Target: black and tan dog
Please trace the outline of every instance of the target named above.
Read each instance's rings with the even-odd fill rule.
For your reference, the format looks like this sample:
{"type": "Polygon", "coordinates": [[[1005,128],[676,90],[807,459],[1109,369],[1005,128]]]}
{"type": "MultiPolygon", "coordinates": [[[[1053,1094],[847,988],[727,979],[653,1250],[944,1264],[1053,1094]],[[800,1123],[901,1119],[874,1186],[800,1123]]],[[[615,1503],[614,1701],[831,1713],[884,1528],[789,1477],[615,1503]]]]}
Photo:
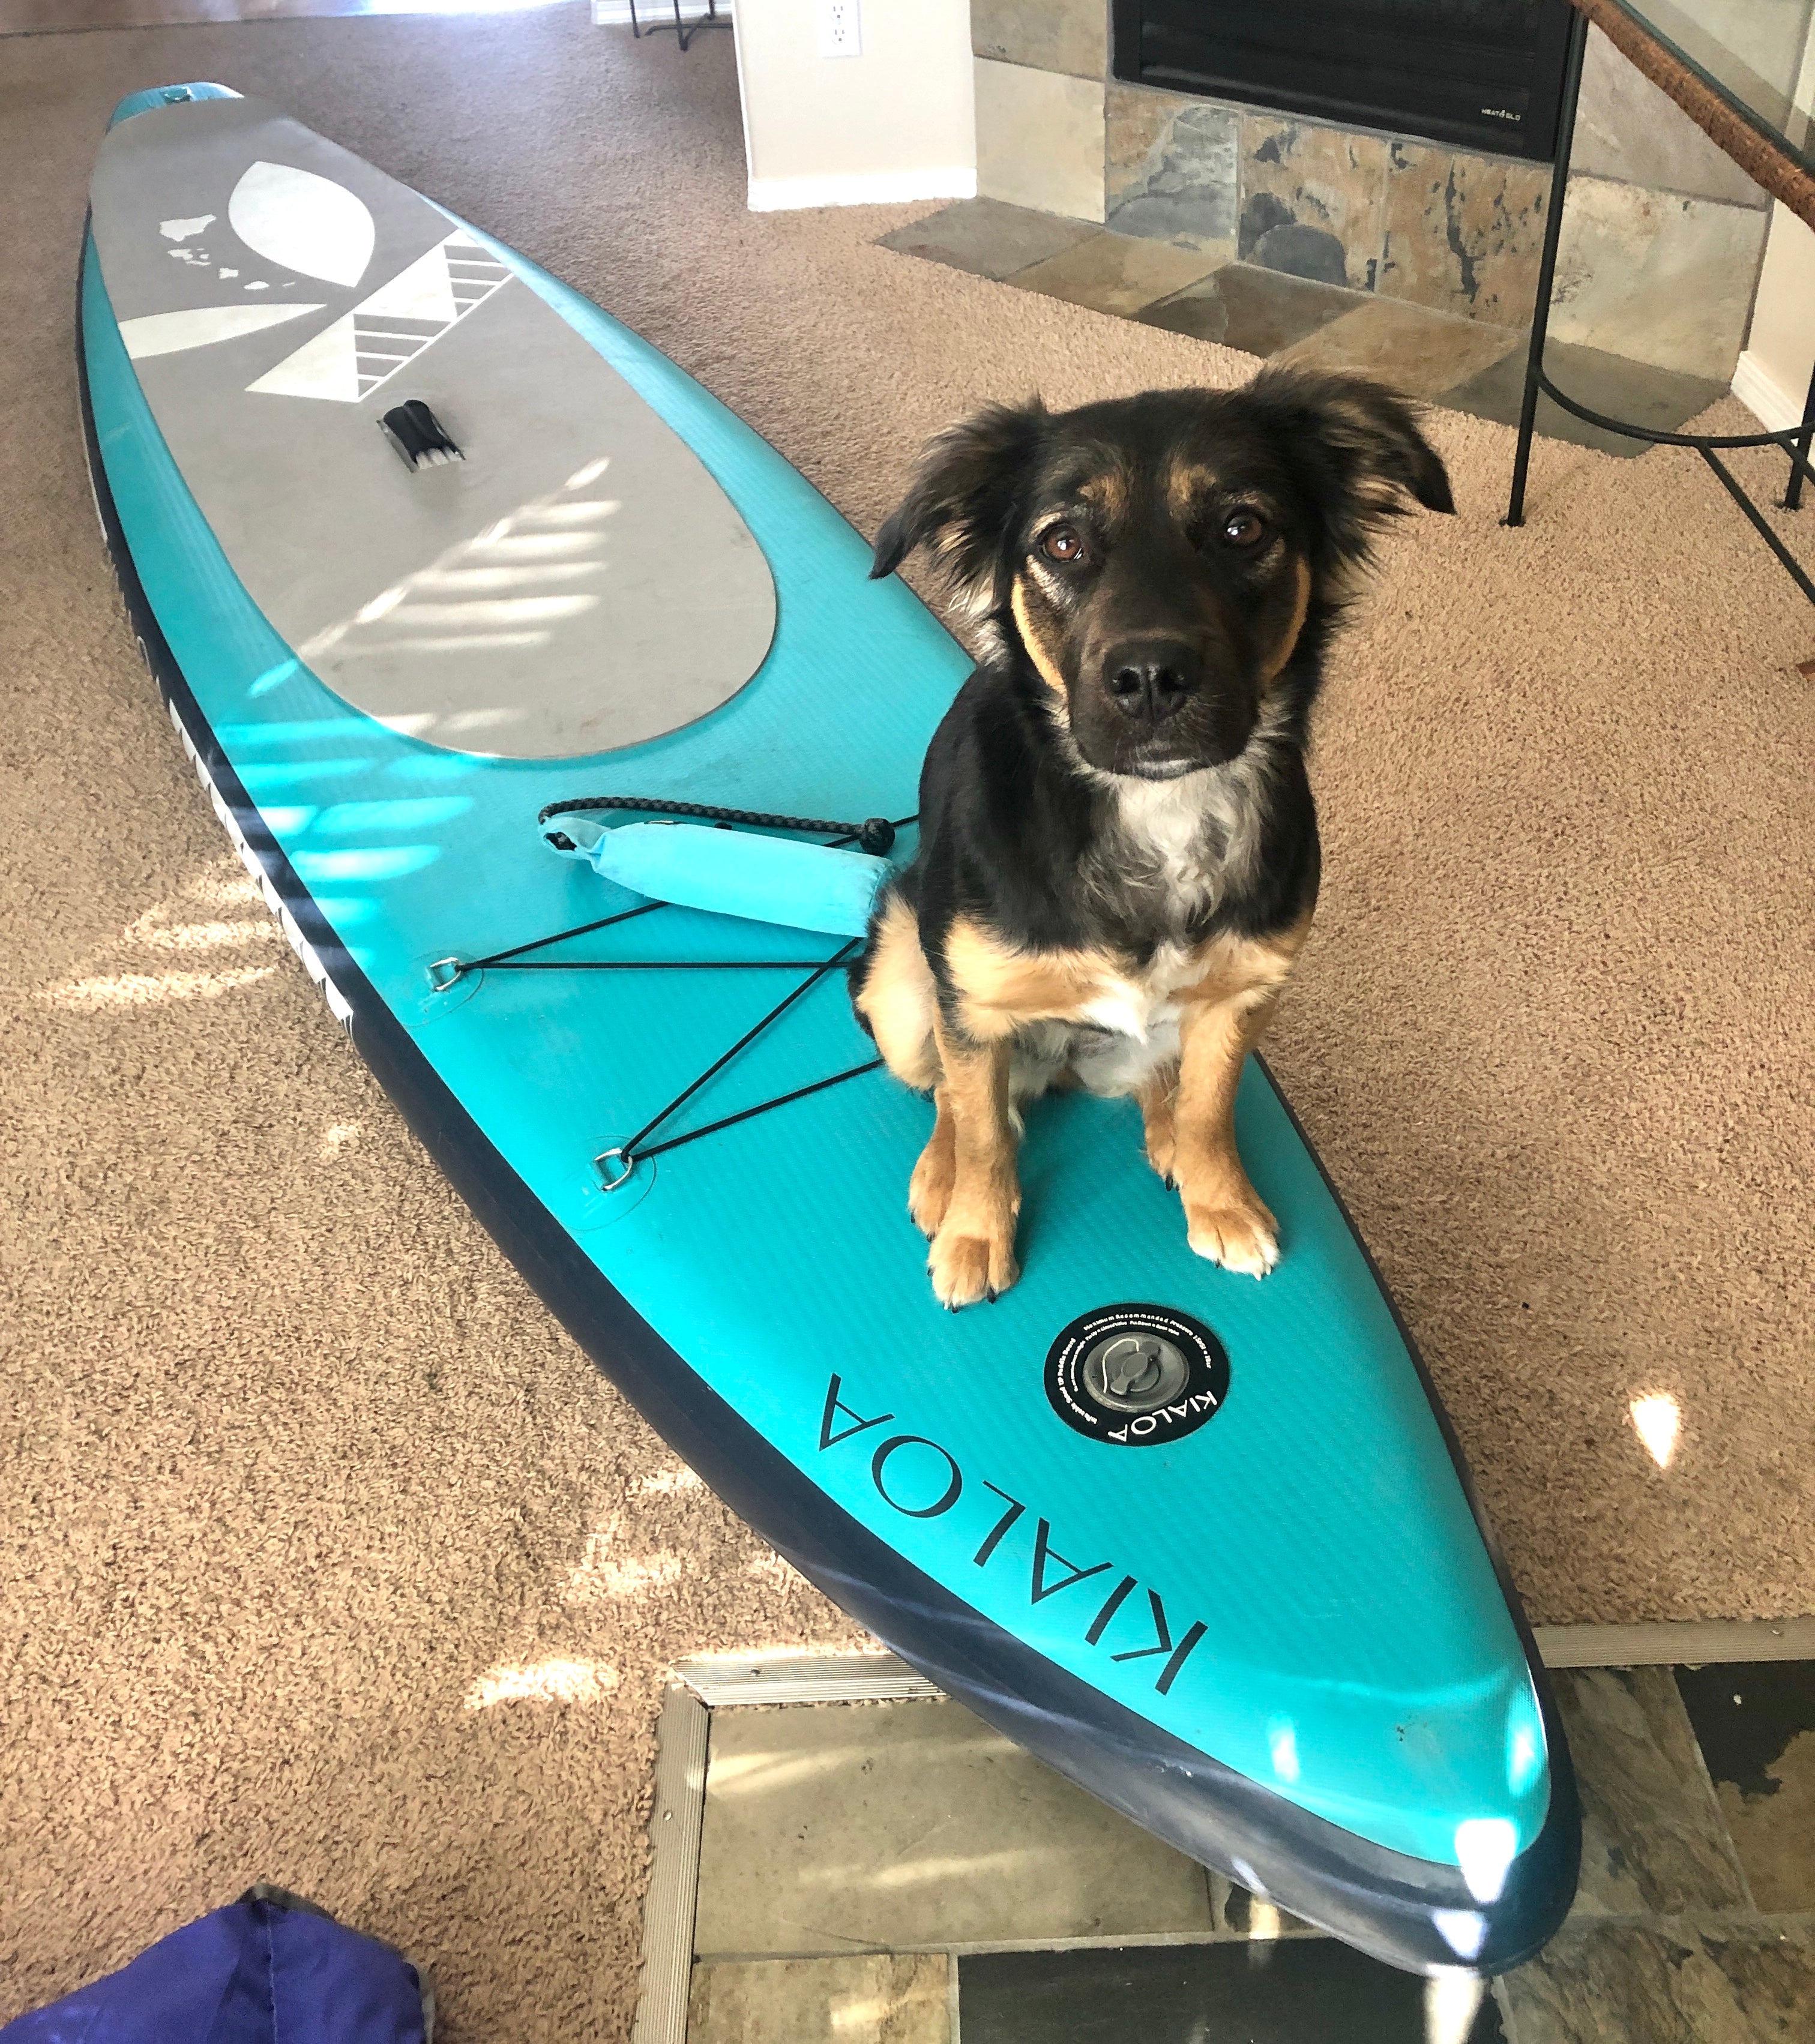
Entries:
{"type": "Polygon", "coordinates": [[[1056,1084],[1139,1097],[1152,1167],[1182,1192],[1190,1247],[1227,1268],[1263,1277],[1278,1259],[1275,1224],[1241,1166],[1232,1120],[1237,1079],[1307,933],[1319,885],[1319,840],[1302,751],[1331,632],[1378,528],[1409,498],[1433,510],[1453,508],[1446,473],[1405,402],[1363,381],[1270,371],[1238,392],[1158,392],[1052,415],[1040,403],[990,408],[936,440],[877,543],[873,573],[884,575],[926,543],[986,637],[986,657],[937,729],[922,770],[919,853],[880,899],[852,983],[856,1012],[898,1077],[935,1095],[936,1126],[909,1183],[909,1212],[931,1241],[929,1268],[937,1298],[952,1308],[994,1296],[1015,1281],[1019,1106],[1056,1084]]]}

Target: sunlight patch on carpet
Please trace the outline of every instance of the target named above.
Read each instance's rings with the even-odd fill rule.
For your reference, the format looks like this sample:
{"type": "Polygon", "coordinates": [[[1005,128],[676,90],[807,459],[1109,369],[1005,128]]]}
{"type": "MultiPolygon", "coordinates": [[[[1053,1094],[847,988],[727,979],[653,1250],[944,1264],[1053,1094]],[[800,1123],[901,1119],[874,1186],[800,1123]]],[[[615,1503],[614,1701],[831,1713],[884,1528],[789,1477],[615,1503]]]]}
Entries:
{"type": "Polygon", "coordinates": [[[476,1678],[464,1698],[465,1709],[480,1712],[504,1703],[525,1701],[548,1704],[585,1704],[599,1703],[619,1680],[616,1670],[594,1660],[555,1658],[517,1666],[499,1665],[476,1678]]]}

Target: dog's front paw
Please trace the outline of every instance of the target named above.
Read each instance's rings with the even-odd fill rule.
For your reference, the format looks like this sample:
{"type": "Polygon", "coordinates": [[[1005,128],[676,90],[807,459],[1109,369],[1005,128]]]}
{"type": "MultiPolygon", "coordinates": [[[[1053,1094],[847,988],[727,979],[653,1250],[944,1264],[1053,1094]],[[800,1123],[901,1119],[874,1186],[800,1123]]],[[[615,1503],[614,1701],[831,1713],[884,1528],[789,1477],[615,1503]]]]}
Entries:
{"type": "Polygon", "coordinates": [[[1152,1168],[1169,1188],[1175,1185],[1175,1137],[1169,1118],[1161,1126],[1151,1120],[1147,1124],[1145,1145],[1148,1159],[1152,1168]]]}
{"type": "Polygon", "coordinates": [[[1223,1197],[1214,1201],[1185,1197],[1189,1245],[1194,1252],[1228,1270],[1263,1279],[1279,1262],[1277,1224],[1271,1213],[1250,1190],[1245,1197],[1223,1197]]]}
{"type": "Polygon", "coordinates": [[[1176,1138],[1175,1099],[1176,1074],[1157,1075],[1144,1087],[1140,1097],[1146,1154],[1151,1167],[1169,1188],[1177,1185],[1175,1163],[1176,1138]]]}
{"type": "Polygon", "coordinates": [[[1013,1222],[1011,1216],[1005,1224],[982,1233],[951,1224],[942,1226],[932,1239],[927,1265],[935,1297],[951,1311],[987,1299],[992,1301],[1014,1284],[1020,1275],[1013,1251],[1013,1222]]]}
{"type": "Polygon", "coordinates": [[[929,1238],[935,1236],[944,1222],[955,1185],[956,1168],[953,1144],[936,1133],[921,1153],[911,1177],[908,1197],[909,1212],[915,1225],[929,1238]]]}

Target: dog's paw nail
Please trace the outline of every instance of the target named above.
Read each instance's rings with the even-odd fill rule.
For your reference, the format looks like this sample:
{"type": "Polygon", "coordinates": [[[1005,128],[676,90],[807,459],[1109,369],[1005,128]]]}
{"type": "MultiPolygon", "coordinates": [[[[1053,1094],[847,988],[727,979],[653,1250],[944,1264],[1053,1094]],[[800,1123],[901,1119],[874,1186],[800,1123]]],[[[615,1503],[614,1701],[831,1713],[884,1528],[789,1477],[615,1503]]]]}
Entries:
{"type": "Polygon", "coordinates": [[[1279,1254],[1272,1219],[1263,1208],[1258,1214],[1236,1206],[1187,1208],[1188,1243],[1194,1252],[1230,1271],[1263,1279],[1278,1263],[1279,1254]]]}
{"type": "Polygon", "coordinates": [[[946,1228],[935,1239],[927,1266],[936,1297],[954,1309],[993,1299],[1013,1285],[1017,1275],[1009,1239],[994,1235],[961,1234],[946,1228]]]}

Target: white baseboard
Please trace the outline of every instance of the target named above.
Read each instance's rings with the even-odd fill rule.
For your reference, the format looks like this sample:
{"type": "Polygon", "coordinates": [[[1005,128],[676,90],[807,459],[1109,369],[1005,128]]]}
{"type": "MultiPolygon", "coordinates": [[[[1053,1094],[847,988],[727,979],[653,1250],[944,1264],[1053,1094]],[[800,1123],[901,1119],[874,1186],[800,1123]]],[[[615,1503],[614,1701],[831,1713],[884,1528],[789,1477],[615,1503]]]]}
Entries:
{"type": "Polygon", "coordinates": [[[1800,424],[1802,414],[1802,396],[1789,393],[1767,369],[1757,355],[1749,352],[1740,355],[1732,382],[1732,394],[1750,409],[1768,431],[1780,431],[1800,424]]]}
{"type": "Polygon", "coordinates": [[[896,204],[932,198],[969,198],[976,196],[977,182],[975,168],[948,167],[922,171],[789,178],[750,178],[748,185],[748,209],[756,212],[859,205],[896,204]]]}
{"type": "MultiPolygon", "coordinates": [[[[630,0],[591,0],[591,21],[594,25],[630,25],[632,20],[630,0]]],[[[645,29],[666,22],[671,28],[673,21],[672,0],[637,0],[637,18],[645,29]]],[[[706,14],[705,0],[682,0],[683,21],[690,25],[695,16],[706,14]]],[[[717,12],[721,18],[731,17],[734,12],[733,0],[718,0],[717,12]]]]}

